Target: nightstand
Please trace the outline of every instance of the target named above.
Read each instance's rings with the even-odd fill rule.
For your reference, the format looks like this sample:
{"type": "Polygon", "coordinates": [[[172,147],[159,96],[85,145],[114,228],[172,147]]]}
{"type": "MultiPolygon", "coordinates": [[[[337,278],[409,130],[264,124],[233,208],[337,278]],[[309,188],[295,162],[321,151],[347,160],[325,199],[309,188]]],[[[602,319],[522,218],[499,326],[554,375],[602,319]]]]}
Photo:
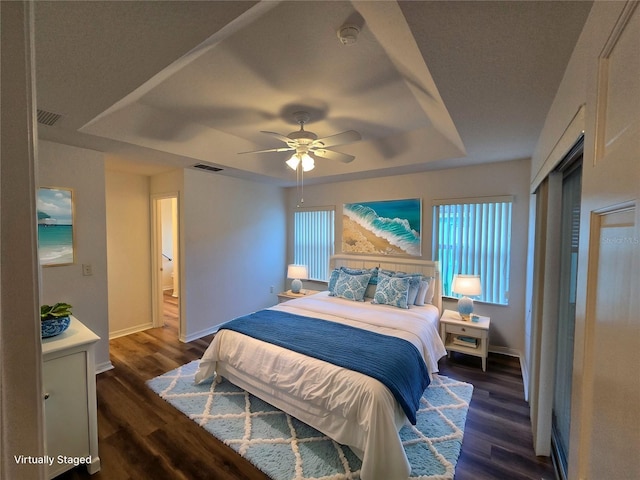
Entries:
{"type": "Polygon", "coordinates": [[[278,294],[278,303],[282,303],[292,299],[300,298],[305,296],[314,294],[320,292],[317,290],[302,289],[299,294],[294,293],[290,290],[285,291],[278,294]]]}
{"type": "Polygon", "coordinates": [[[482,358],[482,369],[486,372],[486,363],[488,352],[490,317],[480,316],[474,315],[476,321],[463,321],[458,312],[450,310],[445,310],[440,320],[440,335],[449,355],[452,351],[480,357],[482,358]]]}

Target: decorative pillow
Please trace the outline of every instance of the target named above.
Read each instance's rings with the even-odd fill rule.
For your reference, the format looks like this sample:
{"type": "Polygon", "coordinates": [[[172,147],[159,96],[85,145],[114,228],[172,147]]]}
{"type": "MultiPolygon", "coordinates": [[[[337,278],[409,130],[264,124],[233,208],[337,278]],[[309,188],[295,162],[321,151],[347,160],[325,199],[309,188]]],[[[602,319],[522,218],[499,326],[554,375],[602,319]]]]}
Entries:
{"type": "Polygon", "coordinates": [[[383,273],[389,276],[393,276],[399,273],[405,273],[403,272],[398,272],[390,270],[384,269],[379,269],[379,272],[382,273],[383,273]]]}
{"type": "Polygon", "coordinates": [[[376,283],[374,284],[372,283],[370,279],[366,289],[364,297],[367,298],[372,298],[374,297],[377,286],[377,275],[376,276],[376,283]]]}
{"type": "Polygon", "coordinates": [[[371,277],[369,281],[369,285],[377,285],[378,281],[378,276],[379,268],[377,267],[372,267],[374,268],[370,269],[371,277]]]}
{"type": "Polygon", "coordinates": [[[329,277],[328,286],[329,296],[335,296],[335,287],[340,271],[339,269],[335,269],[331,271],[330,278],[329,277]]]}
{"type": "Polygon", "coordinates": [[[425,304],[432,304],[434,295],[435,293],[435,283],[436,283],[433,278],[434,277],[430,277],[429,286],[427,292],[425,296],[425,304]]]}
{"type": "Polygon", "coordinates": [[[344,266],[339,268],[339,270],[347,273],[351,275],[358,275],[368,273],[370,273],[368,269],[361,269],[346,267],[344,266]]]}
{"type": "Polygon", "coordinates": [[[336,296],[355,301],[363,301],[364,296],[371,274],[369,273],[357,275],[351,275],[343,271],[340,271],[334,290],[336,296]]]}
{"type": "Polygon", "coordinates": [[[418,306],[425,306],[425,301],[426,295],[430,285],[432,278],[423,278],[419,284],[418,290],[414,304],[418,306]]]}
{"type": "Polygon", "coordinates": [[[373,285],[377,284],[378,267],[374,267],[370,269],[358,269],[346,267],[340,267],[340,270],[352,275],[357,275],[370,273],[371,277],[368,283],[373,285]]]}
{"type": "Polygon", "coordinates": [[[394,276],[399,277],[406,277],[410,279],[410,282],[408,294],[408,305],[414,305],[417,297],[420,282],[423,278],[421,274],[412,274],[398,273],[394,276]]]}
{"type": "Polygon", "coordinates": [[[377,304],[384,304],[406,309],[409,308],[408,303],[408,295],[410,283],[410,278],[406,277],[390,276],[382,272],[380,272],[377,286],[372,303],[377,304]]]}

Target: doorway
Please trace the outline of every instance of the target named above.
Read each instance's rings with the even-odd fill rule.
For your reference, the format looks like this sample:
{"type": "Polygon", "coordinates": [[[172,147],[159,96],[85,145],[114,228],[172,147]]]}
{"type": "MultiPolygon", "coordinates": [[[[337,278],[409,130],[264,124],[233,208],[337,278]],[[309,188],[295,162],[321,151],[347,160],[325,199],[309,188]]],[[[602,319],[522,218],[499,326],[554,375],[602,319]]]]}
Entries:
{"type": "Polygon", "coordinates": [[[152,259],[152,274],[153,324],[155,328],[164,327],[175,331],[178,339],[182,330],[180,310],[181,284],[180,273],[179,222],[178,193],[152,196],[152,222],[153,226],[152,259]]]}

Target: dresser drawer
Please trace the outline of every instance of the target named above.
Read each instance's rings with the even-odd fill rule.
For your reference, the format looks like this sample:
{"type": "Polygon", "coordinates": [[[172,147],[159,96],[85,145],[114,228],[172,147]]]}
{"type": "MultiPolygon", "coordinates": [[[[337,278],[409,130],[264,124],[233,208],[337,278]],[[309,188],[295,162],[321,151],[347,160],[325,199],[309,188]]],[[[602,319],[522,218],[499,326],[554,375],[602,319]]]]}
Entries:
{"type": "Polygon", "coordinates": [[[472,335],[478,338],[482,336],[482,329],[474,328],[470,325],[469,327],[465,326],[451,324],[447,324],[446,329],[447,333],[450,333],[464,335],[472,335]]]}

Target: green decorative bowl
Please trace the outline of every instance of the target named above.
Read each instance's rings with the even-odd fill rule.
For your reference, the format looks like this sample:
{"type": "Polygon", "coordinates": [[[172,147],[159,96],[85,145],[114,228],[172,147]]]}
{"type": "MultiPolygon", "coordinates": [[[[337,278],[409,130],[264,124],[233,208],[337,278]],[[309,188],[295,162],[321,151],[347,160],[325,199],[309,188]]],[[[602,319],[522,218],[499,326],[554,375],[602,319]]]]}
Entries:
{"type": "Polygon", "coordinates": [[[70,317],[68,316],[63,317],[41,320],[41,337],[44,338],[52,337],[60,334],[64,332],[69,326],[70,322],[70,317]]]}

